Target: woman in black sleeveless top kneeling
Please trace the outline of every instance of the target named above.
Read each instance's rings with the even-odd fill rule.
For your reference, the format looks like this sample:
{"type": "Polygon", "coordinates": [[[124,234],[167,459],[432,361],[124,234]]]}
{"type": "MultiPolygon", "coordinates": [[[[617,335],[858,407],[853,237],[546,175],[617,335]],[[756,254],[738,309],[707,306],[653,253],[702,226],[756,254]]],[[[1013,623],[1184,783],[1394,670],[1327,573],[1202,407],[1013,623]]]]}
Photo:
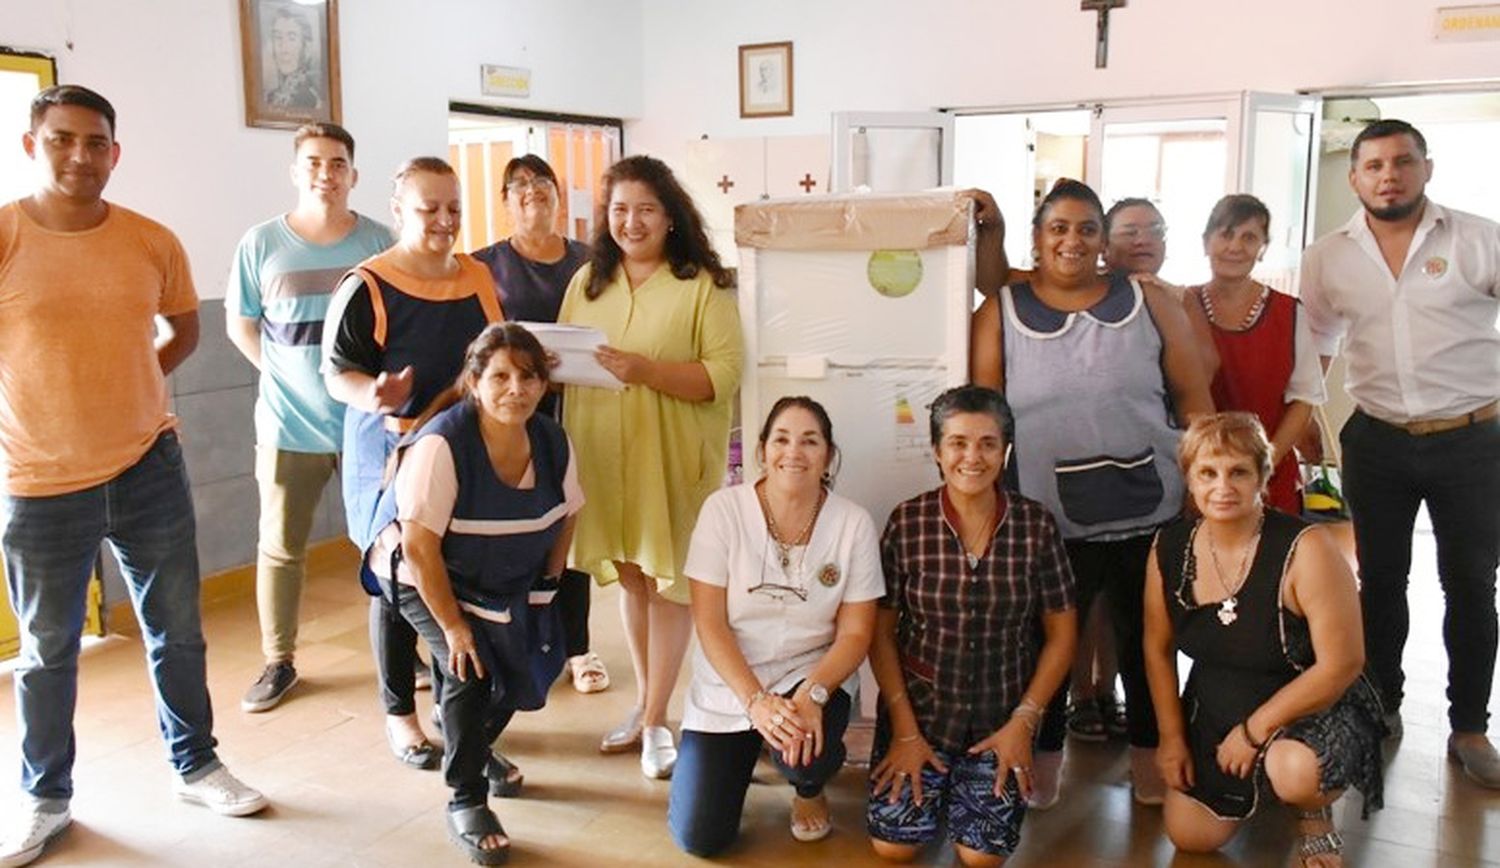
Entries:
{"type": "Polygon", "coordinates": [[[1146,664],[1161,735],[1158,764],[1170,788],[1165,804],[1165,829],[1179,851],[1207,852],[1223,846],[1267,796],[1299,810],[1299,854],[1303,865],[1340,866],[1342,841],[1333,827],[1330,806],[1349,785],[1363,792],[1365,813],[1381,806],[1381,708],[1363,672],[1364,648],[1356,581],[1325,531],[1263,505],[1271,449],[1263,429],[1250,413],[1222,413],[1196,419],[1182,440],[1179,454],[1196,515],[1170,524],[1159,532],[1148,567],[1146,594],[1146,664]],[[1179,702],[1176,656],[1179,649],[1195,661],[1179,702]]]}

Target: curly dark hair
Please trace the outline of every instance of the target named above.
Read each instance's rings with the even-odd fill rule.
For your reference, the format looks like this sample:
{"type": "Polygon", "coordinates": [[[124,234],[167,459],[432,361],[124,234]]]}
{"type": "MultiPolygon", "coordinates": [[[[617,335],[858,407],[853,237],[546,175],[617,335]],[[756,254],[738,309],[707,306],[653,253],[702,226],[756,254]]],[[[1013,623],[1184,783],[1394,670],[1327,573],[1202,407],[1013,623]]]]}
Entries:
{"type": "Polygon", "coordinates": [[[730,288],[734,282],[733,273],[723,265],[708,238],[703,218],[689,195],[665,163],[653,157],[638,155],[619,160],[604,175],[590,259],[591,273],[585,295],[588,300],[594,300],[602,293],[620,265],[622,252],[610,232],[608,210],[615,184],[626,181],[640,182],[650,187],[663,206],[671,228],[666,238],[664,253],[673,275],[680,279],[694,278],[701,270],[706,270],[717,288],[730,288]]]}

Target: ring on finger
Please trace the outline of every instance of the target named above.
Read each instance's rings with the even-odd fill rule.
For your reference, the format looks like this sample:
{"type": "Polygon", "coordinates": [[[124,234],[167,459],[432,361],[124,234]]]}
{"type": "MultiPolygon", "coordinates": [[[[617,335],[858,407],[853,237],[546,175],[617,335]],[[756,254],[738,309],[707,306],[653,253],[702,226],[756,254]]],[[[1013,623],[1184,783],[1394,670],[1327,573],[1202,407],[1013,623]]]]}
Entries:
{"type": "Polygon", "coordinates": [[[772,726],[779,727],[784,723],[785,719],[781,713],[774,713],[770,720],[772,726]]]}

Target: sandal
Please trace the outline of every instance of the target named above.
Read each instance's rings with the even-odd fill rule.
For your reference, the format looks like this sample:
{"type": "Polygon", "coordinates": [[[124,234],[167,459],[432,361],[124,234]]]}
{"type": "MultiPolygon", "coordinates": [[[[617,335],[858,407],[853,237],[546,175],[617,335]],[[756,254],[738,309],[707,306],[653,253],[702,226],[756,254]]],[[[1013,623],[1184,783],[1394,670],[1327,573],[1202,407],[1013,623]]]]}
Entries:
{"type": "Polygon", "coordinates": [[[1128,738],[1129,728],[1125,705],[1112,690],[1107,694],[1099,697],[1098,702],[1099,713],[1108,738],[1116,740],[1123,740],[1128,738]]]}
{"type": "Polygon", "coordinates": [[[403,744],[398,743],[397,736],[388,724],[386,728],[386,739],[392,754],[403,764],[416,769],[425,770],[437,769],[441,761],[442,753],[431,741],[424,737],[415,743],[403,744]]]}
{"type": "Polygon", "coordinates": [[[801,842],[814,842],[827,837],[831,831],[831,815],[826,795],[820,793],[817,797],[805,798],[794,796],[791,811],[790,830],[793,838],[801,842]]]}
{"type": "Polygon", "coordinates": [[[1106,740],[1108,736],[1106,731],[1105,722],[1101,712],[1101,703],[1091,698],[1082,698],[1069,702],[1067,713],[1067,729],[1073,737],[1085,742],[1101,742],[1106,740]]]}
{"type": "Polygon", "coordinates": [[[571,676],[574,689],[581,694],[587,694],[605,691],[610,685],[610,677],[602,659],[594,652],[590,651],[567,659],[567,666],[571,676]]]}
{"type": "Polygon", "coordinates": [[[521,794],[524,779],[524,775],[517,766],[497,751],[492,750],[485,767],[485,773],[489,783],[489,795],[499,798],[514,798],[521,794]]]}
{"type": "Polygon", "coordinates": [[[634,708],[626,721],[603,737],[599,749],[601,753],[607,754],[624,753],[633,751],[640,746],[643,726],[643,708],[634,708]]]}
{"type": "Polygon", "coordinates": [[[502,846],[488,849],[481,846],[485,838],[491,835],[507,835],[492,811],[485,804],[447,812],[448,836],[453,843],[463,850],[472,862],[481,865],[499,865],[507,862],[510,851],[509,837],[502,846]]]}
{"type": "Polygon", "coordinates": [[[1339,858],[1341,865],[1344,841],[1333,825],[1331,805],[1320,809],[1309,811],[1297,811],[1298,824],[1320,821],[1327,826],[1325,831],[1310,834],[1305,831],[1305,825],[1299,828],[1298,853],[1300,863],[1304,866],[1310,865],[1312,860],[1320,856],[1331,855],[1339,858]]]}

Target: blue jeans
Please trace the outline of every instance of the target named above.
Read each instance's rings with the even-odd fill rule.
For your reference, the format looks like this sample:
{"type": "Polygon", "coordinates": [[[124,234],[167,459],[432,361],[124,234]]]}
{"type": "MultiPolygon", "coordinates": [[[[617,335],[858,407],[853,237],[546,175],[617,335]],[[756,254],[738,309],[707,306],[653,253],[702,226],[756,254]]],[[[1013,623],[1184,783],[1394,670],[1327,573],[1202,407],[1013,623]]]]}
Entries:
{"type": "MultiPolygon", "coordinates": [[[[764,739],[755,729],[717,734],[683,729],[679,755],[673,771],[667,818],[671,835],[681,849],[696,856],[710,857],[729,847],[737,838],[744,801],[764,739]]],[[[843,689],[834,690],[823,713],[824,749],[808,766],[787,766],[779,753],[771,752],[771,758],[778,771],[794,786],[799,797],[809,798],[817,796],[843,765],[846,754],[842,739],[850,716],[851,698],[843,689]]]]}
{"type": "Polygon", "coordinates": [[[1409,632],[1408,582],[1415,515],[1425,500],[1435,537],[1439,581],[1445,600],[1443,639],[1449,659],[1448,681],[1449,723],[1454,732],[1485,733],[1497,650],[1496,573],[1500,558],[1500,422],[1494,419],[1441,433],[1417,436],[1357,411],[1340,432],[1344,461],[1343,491],[1350,506],[1358,553],[1367,660],[1387,712],[1399,710],[1404,693],[1403,651],[1409,632]]]}
{"type": "Polygon", "coordinates": [[[16,497],[0,494],[0,534],[12,607],[20,623],[21,649],[14,680],[21,742],[23,790],[38,799],[65,803],[73,793],[71,771],[75,756],[74,718],[80,639],[85,615],[87,584],[102,542],[108,540],[119,562],[142,632],[155,695],[158,720],[174,770],[189,782],[217,769],[199,604],[200,576],[195,541],[195,518],[180,446],[174,432],[163,433],[141,460],[112,480],[80,491],[45,497],[16,497]]]}

